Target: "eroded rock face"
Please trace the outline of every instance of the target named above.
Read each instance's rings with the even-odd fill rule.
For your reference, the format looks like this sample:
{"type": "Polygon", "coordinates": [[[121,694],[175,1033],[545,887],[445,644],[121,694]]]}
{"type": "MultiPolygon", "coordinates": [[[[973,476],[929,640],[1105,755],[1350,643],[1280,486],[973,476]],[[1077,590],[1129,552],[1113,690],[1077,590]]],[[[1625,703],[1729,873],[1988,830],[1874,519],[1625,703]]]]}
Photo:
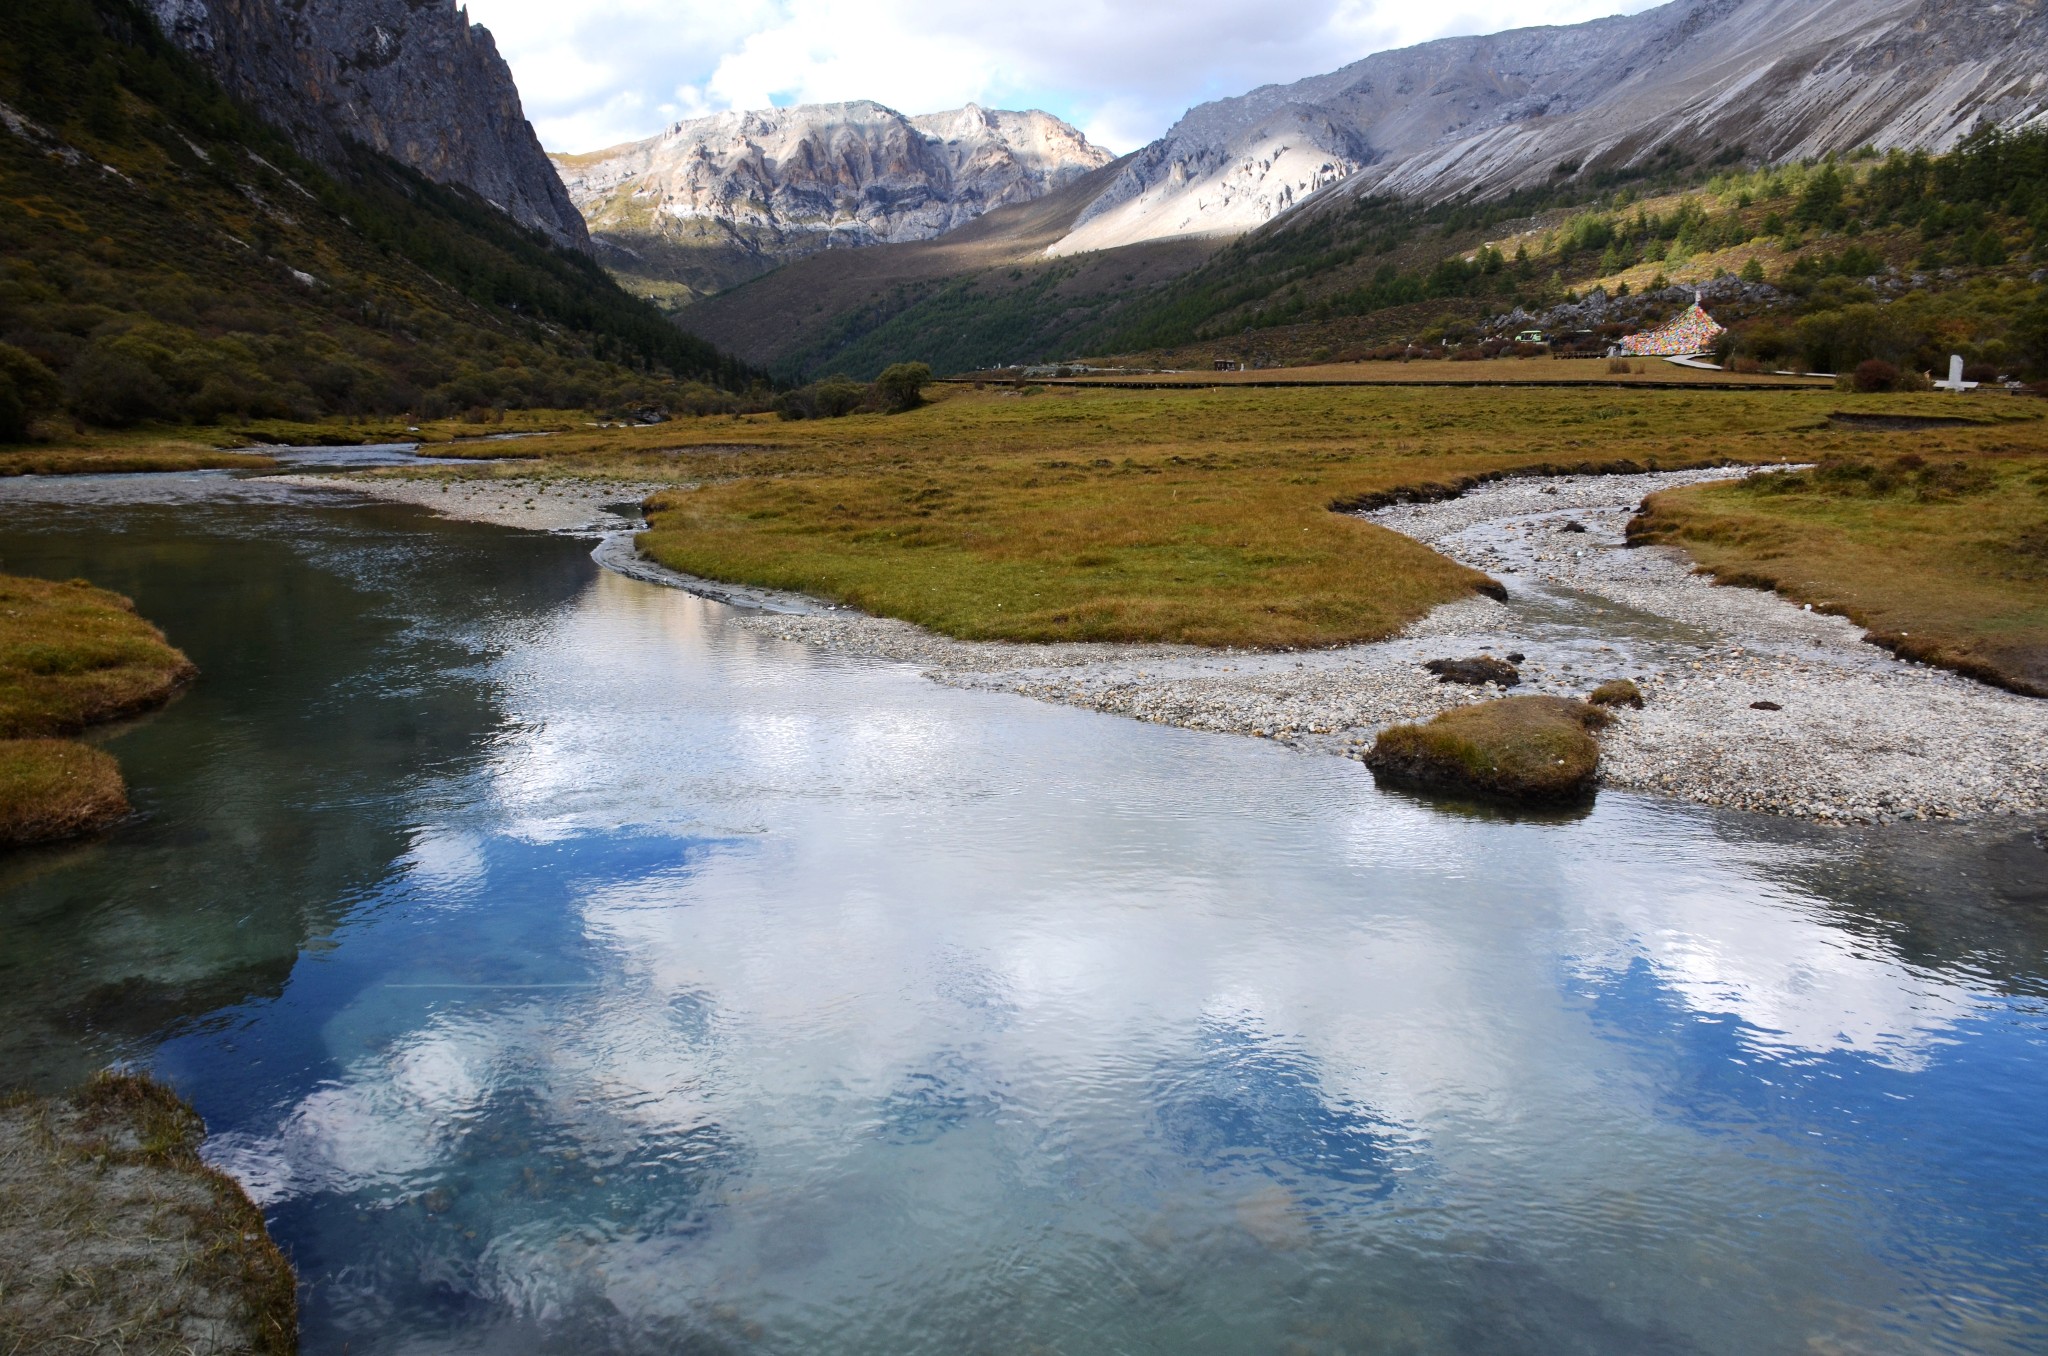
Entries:
{"type": "Polygon", "coordinates": [[[674,124],[657,137],[592,153],[554,157],[570,196],[601,240],[634,250],[665,246],[737,252],[767,264],[828,248],[931,239],[996,207],[1033,200],[1101,167],[1114,158],[1069,125],[1043,112],[964,109],[913,117],[866,100],[714,115],[674,124]]]}
{"type": "Polygon", "coordinates": [[[1577,173],[1651,163],[1667,145],[1700,158],[1740,145],[1743,160],[1785,161],[1863,146],[1948,149],[1982,119],[2011,126],[2048,112],[2048,7],[2035,0],[1678,0],[1655,9],[1581,24],[1448,39],[1370,56],[1335,72],[1195,107],[1162,138],[1139,151],[1050,253],[1065,254],[1175,236],[1242,233],[1321,193],[1332,206],[1378,192],[1430,201],[1536,186],[1577,173]]]}
{"type": "Polygon", "coordinates": [[[448,0],[333,0],[294,5],[270,0],[147,0],[161,28],[313,158],[333,163],[345,137],[366,144],[412,166],[438,182],[465,186],[515,219],[561,244],[588,249],[587,230],[524,116],[515,82],[488,32],[448,0]]]}

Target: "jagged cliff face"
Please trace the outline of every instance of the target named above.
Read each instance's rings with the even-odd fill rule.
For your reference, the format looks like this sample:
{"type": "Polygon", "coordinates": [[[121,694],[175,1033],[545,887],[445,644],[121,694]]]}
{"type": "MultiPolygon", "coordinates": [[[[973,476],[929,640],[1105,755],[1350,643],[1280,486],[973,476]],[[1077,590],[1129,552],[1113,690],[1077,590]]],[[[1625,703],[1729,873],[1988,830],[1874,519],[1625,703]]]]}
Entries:
{"type": "Polygon", "coordinates": [[[1491,194],[1552,181],[1563,164],[1585,171],[1646,163],[1668,144],[1694,154],[1740,145],[1749,160],[1787,160],[1866,145],[1948,149],[1982,119],[2015,126],[2048,115],[2048,11],[2042,0],[1679,0],[1637,15],[1438,42],[1372,56],[1334,73],[1196,107],[1161,140],[1143,149],[1050,252],[1064,254],[1180,235],[1242,233],[1328,188],[1327,201],[1378,191],[1431,201],[1469,193],[1491,194]]]}
{"type": "Polygon", "coordinates": [[[449,0],[333,0],[312,4],[259,0],[147,0],[164,32],[205,63],[229,90],[290,136],[310,156],[333,164],[345,136],[393,156],[439,182],[467,187],[521,223],[564,245],[588,249],[587,230],[523,114],[516,86],[490,35],[449,0]]]}
{"type": "Polygon", "coordinates": [[[869,100],[721,114],[677,123],[655,138],[589,154],[554,157],[570,196],[620,272],[682,279],[700,295],[781,262],[826,248],[929,239],[1006,204],[1030,201],[1074,181],[1113,159],[1071,126],[1045,113],[966,109],[910,118],[869,100]]]}

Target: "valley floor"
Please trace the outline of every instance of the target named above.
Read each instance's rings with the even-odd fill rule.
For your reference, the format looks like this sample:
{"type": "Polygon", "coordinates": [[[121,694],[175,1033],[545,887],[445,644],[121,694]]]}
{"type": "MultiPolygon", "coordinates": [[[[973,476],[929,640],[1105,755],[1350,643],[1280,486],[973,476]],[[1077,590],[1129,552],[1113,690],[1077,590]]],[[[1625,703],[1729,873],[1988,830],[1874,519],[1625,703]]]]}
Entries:
{"type": "MultiPolygon", "coordinates": [[[[942,684],[1008,692],[1182,727],[1274,739],[1302,750],[1361,757],[1377,730],[1497,693],[1438,682],[1421,667],[1429,658],[1522,653],[1523,691],[1580,696],[1607,678],[1633,677],[1647,697],[1642,711],[1623,709],[1603,740],[1603,784],[1710,804],[1826,821],[1869,822],[2048,812],[2048,702],[2006,693],[1945,671],[1898,660],[1864,641],[1860,627],[1757,590],[1721,587],[1693,573],[1690,558],[1670,547],[1626,547],[1623,529],[1645,494],[1731,474],[1714,470],[1637,475],[1506,479],[1441,502],[1382,509],[1369,517],[1507,584],[1505,603],[1478,596],[1443,605],[1390,641],[1319,650],[1248,651],[1177,645],[1035,644],[957,641],[905,622],[675,575],[636,557],[622,534],[599,551],[601,561],[630,573],[754,607],[739,624],[764,635],[916,665],[942,684]]],[[[621,483],[556,488],[516,479],[457,483],[380,478],[341,481],[373,495],[425,504],[453,515],[551,530],[592,530],[613,504],[646,487],[621,483]]]]}

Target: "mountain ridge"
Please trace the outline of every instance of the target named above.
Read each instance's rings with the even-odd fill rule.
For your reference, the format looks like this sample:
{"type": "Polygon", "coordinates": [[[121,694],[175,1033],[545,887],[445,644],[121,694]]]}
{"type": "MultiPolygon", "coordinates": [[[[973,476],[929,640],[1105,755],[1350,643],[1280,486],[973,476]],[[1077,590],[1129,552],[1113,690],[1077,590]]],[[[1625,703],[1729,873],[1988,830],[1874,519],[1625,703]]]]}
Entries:
{"type": "Polygon", "coordinates": [[[994,208],[1041,198],[1108,164],[1114,158],[1062,121],[1038,110],[991,110],[972,104],[955,110],[909,117],[872,99],[716,114],[674,123],[656,136],[590,153],[552,157],[571,199],[585,216],[608,265],[638,290],[692,298],[722,290],[783,262],[823,250],[929,239],[964,225],[994,208]]]}
{"type": "Polygon", "coordinates": [[[1054,257],[1182,234],[1240,235],[1317,198],[1338,203],[1380,193],[1431,202],[1462,196],[1489,197],[1577,175],[1628,174],[1667,154],[1781,162],[1861,147],[1950,150],[1980,119],[2021,126],[2048,115],[2048,11],[2036,0],[1679,0],[1657,8],[1578,24],[1445,39],[1368,56],[1336,71],[1197,106],[1145,148],[1050,250],[1054,257]]]}
{"type": "Polygon", "coordinates": [[[525,117],[514,79],[489,33],[452,0],[335,0],[319,5],[286,5],[257,0],[145,0],[163,33],[312,159],[334,169],[345,164],[344,140],[358,142],[416,169],[438,183],[463,187],[556,244],[588,252],[588,232],[525,117]]]}

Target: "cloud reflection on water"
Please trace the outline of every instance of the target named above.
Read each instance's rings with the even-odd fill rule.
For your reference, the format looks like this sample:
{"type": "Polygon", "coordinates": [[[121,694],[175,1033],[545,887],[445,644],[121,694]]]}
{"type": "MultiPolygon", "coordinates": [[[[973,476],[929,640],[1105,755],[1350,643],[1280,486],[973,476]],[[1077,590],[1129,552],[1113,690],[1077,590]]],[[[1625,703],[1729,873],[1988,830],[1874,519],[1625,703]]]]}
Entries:
{"type": "MultiPolygon", "coordinates": [[[[1775,876],[1773,850],[1731,850],[1713,816],[1615,795],[1576,824],[1497,823],[1380,795],[1356,765],[930,685],[897,668],[851,664],[723,628],[699,601],[607,576],[499,667],[508,731],[412,849],[336,949],[364,981],[319,1006],[328,1072],[260,1125],[222,1135],[215,1150],[331,1256],[375,1253],[384,1302],[426,1311],[467,1295],[532,1323],[624,1323],[635,1345],[711,1330],[797,1351],[829,1331],[843,1350],[941,1349],[951,1326],[904,1327],[922,1307],[990,1305],[1004,1284],[1038,1298],[1037,1332],[1075,1334],[1114,1319],[1167,1342],[1168,1318],[1253,1312],[1328,1267],[1368,1295],[1366,1258],[1442,1277],[1499,1248],[1573,1301],[1555,1306],[1627,1348],[1659,1325],[1750,1333],[1764,1350],[1918,1291],[1908,1268],[1861,1246],[1882,1217],[1855,1194],[1813,1198],[1760,1234],[1750,1220],[1836,1165],[1781,1142],[1766,1162],[1671,1115],[1672,1045],[1615,1039],[1640,1010],[1602,1001],[1648,972],[1656,1004],[1738,1023],[1745,1043],[1769,1055],[1847,1055],[1894,1074],[1926,1069],[1979,1003],[1973,990],[1832,926],[1820,903],[1775,876]],[[1752,1286],[1749,1318],[1691,1287],[1703,1272],[1752,1286]]],[[[364,1295],[315,1290],[330,1331],[381,1332],[364,1295]]]]}

